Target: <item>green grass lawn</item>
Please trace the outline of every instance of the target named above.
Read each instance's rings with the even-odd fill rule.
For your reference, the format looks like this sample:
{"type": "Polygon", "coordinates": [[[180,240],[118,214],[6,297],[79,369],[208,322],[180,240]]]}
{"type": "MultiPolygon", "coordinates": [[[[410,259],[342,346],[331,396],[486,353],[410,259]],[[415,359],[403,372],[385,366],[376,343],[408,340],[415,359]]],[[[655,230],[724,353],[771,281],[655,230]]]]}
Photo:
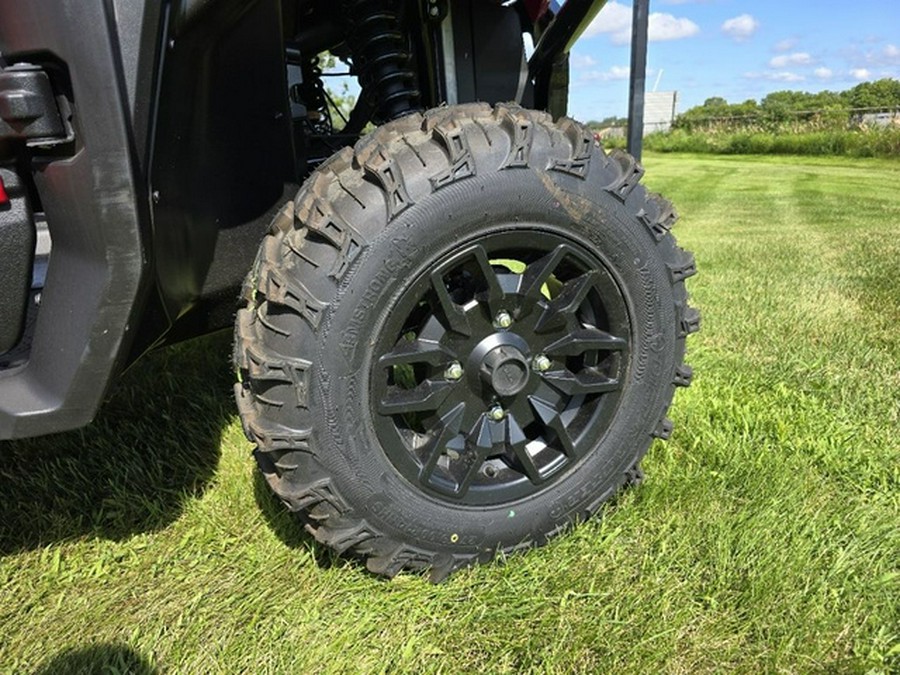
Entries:
{"type": "Polygon", "coordinates": [[[695,304],[703,310],[703,331],[690,340],[688,361],[698,372],[692,387],[676,396],[672,441],[654,444],[645,462],[647,482],[623,495],[604,514],[539,550],[456,574],[439,587],[408,573],[388,582],[372,577],[361,566],[332,556],[299,531],[260,485],[230,395],[229,336],[215,336],[155,354],[127,373],[94,425],[79,432],[0,446],[0,672],[275,672],[407,670],[433,672],[896,672],[900,667],[900,161],[649,155],[647,184],[673,199],[684,217],[677,230],[681,244],[695,251],[701,274],[689,282],[695,304]]]}

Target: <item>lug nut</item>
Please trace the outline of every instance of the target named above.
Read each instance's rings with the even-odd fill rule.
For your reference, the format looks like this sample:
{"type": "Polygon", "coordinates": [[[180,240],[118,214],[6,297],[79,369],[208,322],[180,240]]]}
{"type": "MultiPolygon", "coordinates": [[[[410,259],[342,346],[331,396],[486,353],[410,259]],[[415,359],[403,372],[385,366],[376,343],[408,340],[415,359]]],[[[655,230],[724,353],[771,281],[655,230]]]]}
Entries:
{"type": "Polygon", "coordinates": [[[552,365],[551,361],[545,354],[540,354],[534,358],[532,363],[534,370],[540,372],[544,372],[550,369],[552,365]]]}
{"type": "Polygon", "coordinates": [[[506,413],[502,407],[498,405],[491,408],[488,414],[490,418],[494,421],[500,421],[504,418],[506,413]]]}
{"type": "Polygon", "coordinates": [[[463,369],[459,362],[454,362],[449,365],[445,371],[444,375],[446,379],[451,380],[458,380],[462,378],[463,374],[463,369]]]}
{"type": "Polygon", "coordinates": [[[496,327],[505,329],[510,327],[513,323],[513,319],[509,313],[505,311],[501,311],[496,315],[495,322],[496,327]]]}

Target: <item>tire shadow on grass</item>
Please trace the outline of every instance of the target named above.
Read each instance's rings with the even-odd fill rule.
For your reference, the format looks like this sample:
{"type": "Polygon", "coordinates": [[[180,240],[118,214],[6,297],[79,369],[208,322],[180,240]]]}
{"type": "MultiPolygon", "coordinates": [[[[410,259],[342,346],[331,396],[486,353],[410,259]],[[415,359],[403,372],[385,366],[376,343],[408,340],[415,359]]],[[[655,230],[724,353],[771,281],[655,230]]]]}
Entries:
{"type": "Polygon", "coordinates": [[[231,346],[230,335],[220,333],[160,350],[143,358],[115,382],[95,421],[84,429],[38,438],[0,443],[0,555],[29,550],[51,543],[87,536],[116,540],[163,528],[179,517],[187,501],[203,494],[219,464],[221,433],[235,415],[232,393],[232,373],[229,366],[231,346]]]}
{"type": "Polygon", "coordinates": [[[341,564],[343,559],[332,550],[316,541],[314,537],[304,529],[302,521],[273,493],[261,471],[257,470],[254,475],[254,495],[256,503],[269,528],[285,546],[295,549],[307,549],[320,569],[329,569],[341,564]]]}
{"type": "Polygon", "coordinates": [[[137,675],[158,675],[161,671],[150,662],[125,644],[99,644],[87,647],[66,649],[52,657],[37,668],[34,675],[93,675],[97,673],[107,673],[137,675]]]}

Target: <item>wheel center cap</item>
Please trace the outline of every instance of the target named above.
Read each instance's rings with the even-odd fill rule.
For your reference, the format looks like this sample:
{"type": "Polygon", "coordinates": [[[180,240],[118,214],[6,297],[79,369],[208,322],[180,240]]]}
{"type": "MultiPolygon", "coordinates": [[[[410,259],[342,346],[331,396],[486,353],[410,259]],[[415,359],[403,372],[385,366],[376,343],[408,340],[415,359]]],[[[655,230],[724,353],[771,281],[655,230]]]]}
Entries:
{"type": "Polygon", "coordinates": [[[483,379],[489,384],[496,393],[502,396],[512,396],[520,392],[528,382],[530,371],[528,362],[522,352],[514,346],[506,344],[496,347],[488,352],[483,359],[480,371],[483,379]]]}

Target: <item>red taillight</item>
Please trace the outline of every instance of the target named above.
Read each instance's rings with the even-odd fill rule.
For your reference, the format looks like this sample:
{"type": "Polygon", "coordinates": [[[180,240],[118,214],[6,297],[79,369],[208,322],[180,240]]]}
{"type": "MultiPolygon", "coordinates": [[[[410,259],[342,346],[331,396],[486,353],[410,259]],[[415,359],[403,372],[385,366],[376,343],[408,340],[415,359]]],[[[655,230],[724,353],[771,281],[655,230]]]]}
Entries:
{"type": "Polygon", "coordinates": [[[4,185],[3,180],[1,175],[0,177],[0,205],[4,205],[9,202],[9,198],[4,185]]]}

